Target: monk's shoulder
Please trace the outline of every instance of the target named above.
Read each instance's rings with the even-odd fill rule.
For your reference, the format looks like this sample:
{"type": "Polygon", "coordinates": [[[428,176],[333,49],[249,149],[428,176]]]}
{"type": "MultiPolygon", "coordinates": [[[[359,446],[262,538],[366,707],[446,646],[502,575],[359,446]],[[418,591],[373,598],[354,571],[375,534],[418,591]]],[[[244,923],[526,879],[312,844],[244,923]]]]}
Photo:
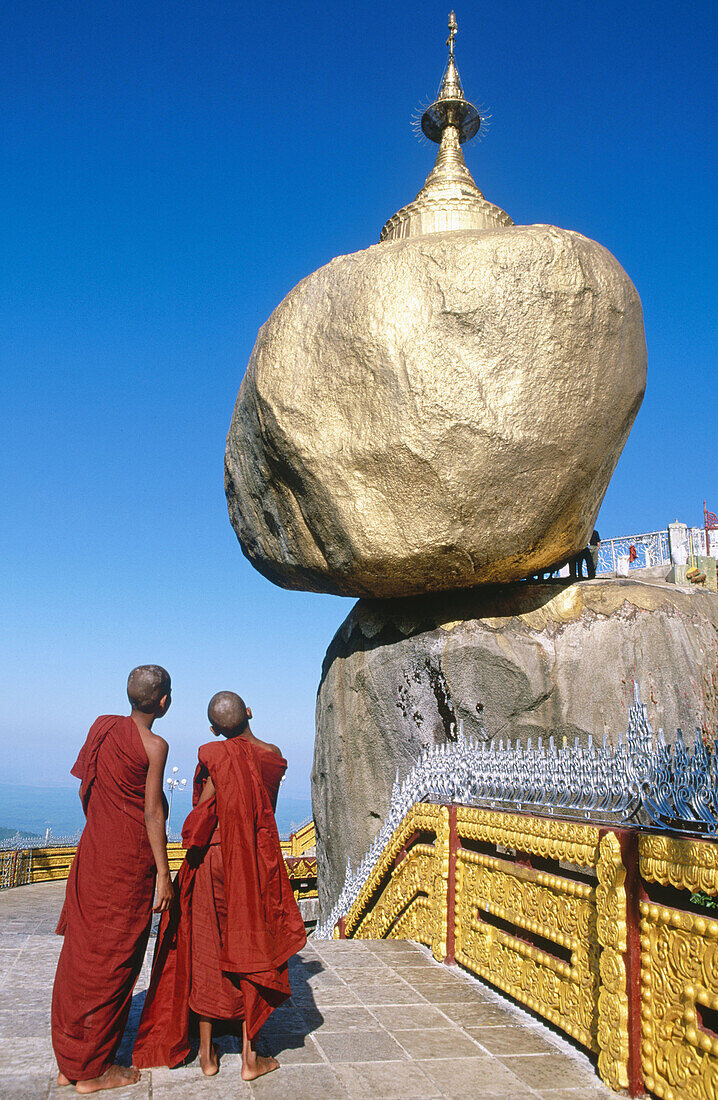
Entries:
{"type": "Polygon", "coordinates": [[[201,745],[198,750],[198,757],[199,763],[208,766],[222,759],[225,754],[226,750],[224,741],[213,741],[201,745]]]}
{"type": "Polygon", "coordinates": [[[102,727],[110,729],[116,724],[126,720],[126,716],[120,715],[111,715],[101,715],[97,717],[90,728],[89,733],[90,735],[102,727]]]}
{"type": "Polygon", "coordinates": [[[274,744],[262,741],[257,739],[259,745],[278,756],[283,758],[283,754],[280,748],[274,744]]]}
{"type": "Polygon", "coordinates": [[[153,760],[164,765],[168,754],[169,745],[165,739],[151,731],[142,731],[141,735],[144,747],[149,759],[153,760]]]}

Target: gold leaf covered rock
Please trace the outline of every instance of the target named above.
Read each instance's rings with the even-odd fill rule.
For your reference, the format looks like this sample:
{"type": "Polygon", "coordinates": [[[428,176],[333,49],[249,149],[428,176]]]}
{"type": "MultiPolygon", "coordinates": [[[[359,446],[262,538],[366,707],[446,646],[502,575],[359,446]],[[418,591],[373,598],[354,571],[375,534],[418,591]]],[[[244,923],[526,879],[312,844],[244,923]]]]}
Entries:
{"type": "Polygon", "coordinates": [[[231,519],[245,554],[260,572],[283,587],[361,596],[389,597],[515,580],[566,557],[586,545],[611,476],[643,396],[647,369],[641,303],[630,279],[607,250],[577,233],[548,226],[514,226],[487,230],[464,230],[392,240],[334,260],[305,279],[283,300],[260,331],[238,397],[227,442],[226,487],[231,519]]]}

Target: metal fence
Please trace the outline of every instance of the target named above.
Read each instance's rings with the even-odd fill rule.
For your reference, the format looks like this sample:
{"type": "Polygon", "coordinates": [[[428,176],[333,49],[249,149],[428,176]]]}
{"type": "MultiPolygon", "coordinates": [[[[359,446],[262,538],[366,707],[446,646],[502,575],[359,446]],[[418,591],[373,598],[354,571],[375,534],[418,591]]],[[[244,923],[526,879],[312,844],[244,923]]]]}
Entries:
{"type": "Polygon", "coordinates": [[[356,870],[348,862],[343,890],[326,920],[316,933],[319,938],[331,938],[336,921],[353,905],[385,846],[412,806],[424,800],[481,807],[493,810],[513,810],[615,825],[641,820],[651,826],[691,834],[718,835],[718,754],[711,730],[710,738],[697,728],[694,742],[688,745],[679,729],[670,743],[661,729],[654,735],[640,697],[638,684],[634,684],[634,703],[630,709],[627,730],[620,732],[615,746],[607,741],[556,745],[553,737],[533,745],[492,740],[487,744],[464,738],[461,723],[458,740],[427,748],[402,783],[397,773],[385,822],[356,870]]]}
{"type": "Polygon", "coordinates": [[[599,553],[597,567],[597,574],[615,573],[620,570],[622,565],[628,570],[642,569],[659,565],[670,566],[671,559],[668,529],[653,532],[602,540],[599,546],[599,553]]]}
{"type": "Polygon", "coordinates": [[[77,846],[82,832],[80,828],[73,834],[54,835],[50,833],[44,836],[36,836],[24,834],[19,832],[0,841],[0,853],[22,849],[55,848],[77,846]]]}
{"type": "MultiPolygon", "coordinates": [[[[11,852],[21,850],[70,847],[76,847],[82,834],[81,828],[75,834],[55,835],[51,833],[46,836],[27,835],[19,832],[0,841],[0,855],[5,852],[11,852]]],[[[292,823],[289,830],[280,831],[280,840],[284,843],[290,843],[295,837],[303,835],[313,823],[311,820],[297,824],[292,823]]],[[[181,843],[182,839],[181,832],[173,829],[167,833],[167,843],[181,843]]],[[[299,850],[304,851],[303,847],[299,850]]]]}
{"type": "Polygon", "coordinates": [[[692,556],[718,556],[718,530],[708,531],[700,527],[685,527],[676,524],[676,529],[684,533],[680,552],[672,553],[671,534],[668,529],[601,540],[599,547],[597,569],[597,575],[624,573],[656,566],[669,566],[673,564],[684,564],[692,556]]]}
{"type": "Polygon", "coordinates": [[[29,883],[32,875],[32,853],[30,849],[19,849],[0,852],[0,890],[29,883]]]}

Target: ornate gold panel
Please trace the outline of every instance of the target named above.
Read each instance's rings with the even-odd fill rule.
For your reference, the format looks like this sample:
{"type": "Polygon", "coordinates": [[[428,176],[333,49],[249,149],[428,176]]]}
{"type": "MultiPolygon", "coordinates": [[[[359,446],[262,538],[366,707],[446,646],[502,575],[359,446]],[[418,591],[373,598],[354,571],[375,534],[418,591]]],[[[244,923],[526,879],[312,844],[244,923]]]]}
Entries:
{"type": "Polygon", "coordinates": [[[417,844],[401,862],[392,870],[390,881],[372,908],[359,920],[353,933],[354,938],[382,939],[387,938],[411,938],[432,947],[437,934],[435,915],[429,902],[428,893],[433,876],[435,853],[433,845],[417,844]]]}
{"type": "MultiPolygon", "coordinates": [[[[701,1007],[718,1011],[718,922],[699,915],[647,902],[641,902],[642,1064],[646,1087],[658,1096],[673,1100],[718,1100],[718,1037],[700,1024],[701,1007]]],[[[697,880],[704,891],[710,883],[702,872],[697,879],[682,860],[674,867],[655,864],[654,872],[665,876],[673,884],[677,878],[687,876],[692,890],[697,880]]],[[[693,848],[693,842],[672,840],[664,837],[644,838],[656,840],[693,848]]],[[[642,868],[644,854],[641,844],[642,868]]]]}
{"type": "Polygon", "coordinates": [[[625,956],[627,942],[625,879],[620,843],[614,832],[603,836],[595,825],[470,808],[457,809],[458,835],[531,855],[597,869],[597,888],[564,876],[539,872],[501,859],[460,849],[457,855],[455,958],[561,1028],[582,1044],[598,1053],[601,1077],[614,1088],[628,1087],[629,1031],[625,956]],[[480,918],[482,910],[517,927],[570,951],[570,963],[480,918]]]}
{"type": "Polygon", "coordinates": [[[691,840],[658,834],[642,834],[639,838],[639,855],[641,876],[647,881],[693,892],[704,892],[711,895],[718,895],[718,844],[714,841],[691,840]]]}
{"type": "Polygon", "coordinates": [[[492,857],[460,849],[457,854],[456,885],[455,953],[457,961],[556,1024],[588,1048],[597,1050],[598,949],[595,926],[595,890],[589,885],[520,866],[492,857]],[[570,963],[479,918],[482,910],[570,951],[570,963]]]}
{"type": "Polygon", "coordinates": [[[411,938],[430,946],[436,958],[442,961],[446,956],[448,878],[449,858],[449,812],[446,807],[420,803],[411,809],[386,846],[345,920],[345,933],[348,938],[411,938]],[[416,843],[397,865],[393,866],[404,847],[417,833],[431,833],[437,838],[434,844],[416,843]],[[377,898],[376,893],[388,874],[390,879],[377,898]]]}

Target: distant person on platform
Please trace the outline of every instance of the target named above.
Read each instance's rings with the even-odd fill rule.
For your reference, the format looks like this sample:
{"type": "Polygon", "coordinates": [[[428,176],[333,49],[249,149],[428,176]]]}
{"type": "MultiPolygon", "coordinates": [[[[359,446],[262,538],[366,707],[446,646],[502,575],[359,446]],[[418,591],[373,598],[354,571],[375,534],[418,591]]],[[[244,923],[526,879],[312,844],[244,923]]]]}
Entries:
{"type": "Polygon", "coordinates": [[[219,1070],[218,1051],[211,1038],[215,1020],[242,1037],[242,1078],[250,1081],[279,1067],[276,1059],[257,1055],[253,1039],[272,1012],[291,995],[286,962],[307,942],[304,926],[286,871],[274,815],[279,786],[287,767],[279,749],[256,738],[250,728],[251,711],[237,694],[224,690],[213,697],[207,710],[212,732],[222,740],[200,746],[194,782],[193,809],[185,821],[182,835],[187,854],[175,881],[175,897],[170,911],[162,916],[151,978],[133,1054],[134,1066],[178,1065],[188,1056],[190,1010],[199,1021],[199,1062],[205,1076],[214,1076],[219,1070]]]}
{"type": "Polygon", "coordinates": [[[585,564],[587,579],[594,579],[596,575],[598,562],[600,539],[598,532],[594,529],[589,541],[589,545],[569,560],[571,579],[580,580],[584,577],[583,568],[585,564]]]}
{"type": "Polygon", "coordinates": [[[71,773],[81,780],[80,795],[87,819],[68,878],[65,902],[56,932],[65,935],[54,982],[52,1002],[52,1040],[59,1070],[58,1085],[75,1084],[81,1094],[136,1084],[140,1071],[118,1065],[114,1061],[129,1015],[132,992],[141,969],[150,930],[152,913],[167,910],[173,894],[166,849],[163,779],[168,743],[150,731],[154,721],[167,713],[171,699],[170,675],[157,664],[136,667],[129,675],[127,687],[131,716],[104,716],[95,720],[71,773]],[[152,909],[156,884],[157,902],[152,909]]]}

